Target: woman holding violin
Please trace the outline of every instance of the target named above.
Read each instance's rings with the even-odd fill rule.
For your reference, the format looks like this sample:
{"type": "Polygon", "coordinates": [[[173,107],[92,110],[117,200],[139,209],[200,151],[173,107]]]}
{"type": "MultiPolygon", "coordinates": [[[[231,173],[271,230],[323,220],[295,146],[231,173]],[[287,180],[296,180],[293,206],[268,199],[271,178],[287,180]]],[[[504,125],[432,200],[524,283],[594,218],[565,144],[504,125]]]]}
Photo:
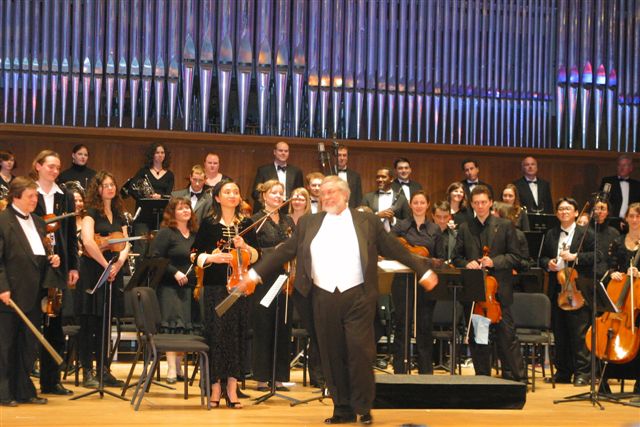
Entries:
{"type": "Polygon", "coordinates": [[[238,409],[242,407],[237,394],[237,380],[245,374],[243,359],[246,352],[246,332],[248,328],[248,318],[249,306],[246,298],[241,298],[220,318],[215,312],[215,307],[228,296],[227,279],[230,271],[236,276],[248,269],[249,265],[239,265],[238,253],[244,254],[247,264],[255,262],[258,258],[255,231],[242,232],[253,224],[251,220],[240,214],[241,193],[238,185],[232,181],[224,180],[214,186],[212,191],[213,201],[211,215],[204,218],[196,235],[192,250],[195,254],[197,265],[204,268],[204,300],[205,308],[204,325],[205,337],[210,347],[210,367],[212,387],[211,400],[214,407],[219,406],[221,397],[225,396],[228,407],[238,409]],[[226,381],[226,390],[222,390],[222,381],[226,381]]]}
{"type": "MultiPolygon", "coordinates": [[[[123,283],[123,274],[122,269],[128,257],[129,243],[123,243],[108,246],[102,249],[98,242],[108,237],[117,238],[127,237],[127,229],[123,214],[123,208],[116,181],[113,175],[106,171],[99,171],[90,182],[86,199],[86,215],[83,219],[81,234],[84,250],[80,265],[80,275],[77,311],[81,326],[79,355],[83,371],[83,386],[91,388],[98,385],[96,375],[92,370],[95,355],[97,369],[103,369],[105,386],[121,387],[124,383],[116,378],[109,372],[110,366],[99,366],[101,345],[105,331],[102,330],[104,292],[108,292],[107,286],[112,286],[112,315],[116,317],[122,315],[124,304],[122,291],[123,283]],[[93,288],[109,262],[113,257],[118,257],[111,268],[107,284],[101,287],[92,295],[85,291],[93,288]]],[[[105,349],[105,360],[109,360],[106,353],[109,349],[105,349]]]]}
{"type": "MultiPolygon", "coordinates": [[[[46,220],[66,214],[75,212],[75,203],[72,195],[65,188],[57,185],[56,180],[60,173],[61,162],[58,153],[50,150],[43,150],[37,155],[32,164],[31,176],[36,182],[38,186],[38,203],[34,213],[46,220]]],[[[53,252],[60,256],[61,261],[60,270],[69,289],[74,289],[79,278],[78,265],[78,242],[76,232],[76,223],[74,217],[65,217],[47,225],[48,235],[53,252]]],[[[61,395],[70,395],[71,391],[63,387],[60,381],[60,370],[58,366],[46,351],[41,351],[41,369],[40,382],[43,393],[49,393],[61,395]]],[[[59,353],[64,350],[65,341],[62,329],[63,319],[63,313],[59,312],[54,316],[48,316],[44,324],[44,336],[59,353]]],[[[67,291],[61,290],[57,292],[62,294],[62,301],[64,304],[64,295],[67,291]]],[[[47,296],[51,299],[53,291],[48,291],[47,296]]]]}
{"type": "Polygon", "coordinates": [[[596,255],[593,232],[587,228],[576,224],[579,213],[578,203],[573,199],[564,197],[558,200],[555,207],[559,225],[547,231],[541,252],[540,266],[549,272],[549,292],[552,308],[552,321],[555,343],[555,354],[554,363],[556,367],[555,383],[572,383],[576,386],[588,386],[590,379],[590,362],[589,353],[585,345],[585,335],[590,324],[590,310],[585,301],[590,300],[594,257],[596,255]]]}
{"type": "MultiPolygon", "coordinates": [[[[597,345],[596,356],[602,360],[610,361],[604,373],[603,382],[600,387],[600,392],[610,392],[606,379],[614,377],[635,378],[633,394],[640,394],[640,358],[638,349],[640,338],[639,324],[640,302],[640,275],[638,263],[640,244],[640,203],[635,202],[629,206],[625,218],[628,225],[628,232],[615,238],[611,244],[608,251],[609,279],[607,286],[607,292],[612,300],[621,310],[621,314],[604,313],[596,319],[596,339],[597,345]],[[611,347],[607,348],[607,335],[610,328],[621,338],[613,358],[611,347]],[[631,286],[633,286],[633,293],[635,300],[631,305],[631,286]],[[632,305],[635,311],[631,314],[632,305]],[[624,319],[620,323],[617,319],[624,319]],[[631,266],[634,260],[636,264],[631,266]]],[[[588,346],[592,349],[589,334],[587,334],[588,346]]]]}
{"type": "MultiPolygon", "coordinates": [[[[191,248],[194,242],[197,229],[197,219],[192,210],[190,198],[172,198],[165,209],[161,226],[151,245],[151,257],[169,258],[169,263],[157,289],[157,293],[162,317],[160,327],[162,333],[175,334],[191,334],[193,329],[191,303],[192,290],[195,285],[196,279],[190,258],[191,248]]],[[[168,367],[167,376],[167,383],[172,384],[184,379],[181,370],[182,353],[170,352],[166,354],[168,367]]]]}
{"type": "MultiPolygon", "coordinates": [[[[277,345],[276,362],[276,390],[281,391],[288,391],[282,383],[289,381],[289,361],[291,334],[291,321],[285,322],[285,314],[291,320],[292,303],[286,304],[286,288],[278,296],[278,301],[274,300],[268,308],[263,306],[259,303],[278,277],[285,272],[284,267],[271,275],[263,279],[263,285],[256,288],[255,294],[251,297],[252,303],[252,313],[251,317],[253,331],[252,364],[253,376],[257,383],[258,391],[269,391],[268,382],[272,378],[273,347],[277,345]],[[277,322],[278,340],[274,344],[274,337],[277,322]],[[276,321],[276,304],[278,304],[278,318],[276,321]]],[[[257,190],[260,195],[260,203],[265,208],[251,218],[256,223],[267,215],[263,223],[256,228],[256,236],[259,250],[265,254],[289,237],[293,224],[290,218],[280,212],[278,208],[284,200],[284,187],[278,180],[272,179],[258,185],[257,190]]]]}
{"type": "MultiPolygon", "coordinates": [[[[411,217],[396,222],[391,231],[396,234],[411,252],[428,257],[446,258],[446,254],[437,254],[437,248],[442,247],[440,241],[442,234],[439,227],[427,218],[430,206],[430,199],[424,191],[420,190],[411,195],[410,203],[411,217]]],[[[396,274],[392,284],[392,297],[395,310],[395,322],[393,366],[395,374],[406,373],[404,361],[405,355],[405,330],[411,331],[410,324],[413,317],[414,290],[413,275],[396,274]],[[409,310],[409,325],[405,325],[406,311],[409,310]],[[407,290],[409,291],[407,307],[407,290]]],[[[436,301],[426,299],[426,292],[423,287],[418,286],[417,299],[416,326],[416,337],[418,369],[420,374],[433,374],[433,340],[432,336],[433,326],[433,317],[436,301]]]]}

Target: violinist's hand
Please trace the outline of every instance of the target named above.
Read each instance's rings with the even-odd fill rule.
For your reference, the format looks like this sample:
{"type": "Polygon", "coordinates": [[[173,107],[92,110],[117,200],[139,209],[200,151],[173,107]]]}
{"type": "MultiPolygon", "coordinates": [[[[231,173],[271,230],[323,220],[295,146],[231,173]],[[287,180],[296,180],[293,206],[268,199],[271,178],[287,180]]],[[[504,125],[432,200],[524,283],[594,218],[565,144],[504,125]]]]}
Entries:
{"type": "Polygon", "coordinates": [[[233,239],[234,246],[239,249],[248,249],[248,246],[244,240],[241,236],[235,236],[233,239]]]}
{"type": "Polygon", "coordinates": [[[76,288],[76,284],[79,279],[79,274],[78,270],[70,270],[68,274],[68,278],[67,285],[69,289],[74,289],[76,288]]]}
{"type": "Polygon", "coordinates": [[[391,219],[394,217],[394,213],[393,210],[389,208],[382,211],[379,211],[376,215],[381,218],[386,219],[391,219]]]}
{"type": "Polygon", "coordinates": [[[208,256],[206,262],[209,263],[223,264],[227,264],[232,261],[232,256],[230,253],[222,252],[214,252],[214,253],[208,256]]]}
{"type": "Polygon", "coordinates": [[[9,305],[9,302],[11,297],[11,293],[10,291],[7,291],[0,293],[0,302],[1,300],[4,304],[9,305]]]}
{"type": "Polygon", "coordinates": [[[109,282],[113,282],[125,262],[119,259],[112,265],[108,279],[109,282]]]}
{"type": "Polygon", "coordinates": [[[576,254],[572,254],[570,251],[566,250],[562,251],[561,251],[559,256],[566,262],[570,262],[575,260],[577,257],[577,255],[576,254]]]}
{"type": "Polygon", "coordinates": [[[610,274],[611,280],[619,281],[622,280],[623,276],[623,273],[619,272],[614,272],[610,274]]]}
{"type": "Polygon", "coordinates": [[[58,268],[60,265],[60,257],[57,255],[51,255],[47,258],[49,258],[50,265],[55,268],[58,268]]]}
{"type": "Polygon", "coordinates": [[[556,272],[560,270],[560,268],[557,264],[557,262],[555,258],[553,259],[551,259],[548,264],[548,269],[551,271],[556,272]]]}
{"type": "Polygon", "coordinates": [[[177,271],[174,276],[175,279],[179,285],[179,286],[183,286],[187,284],[188,282],[188,278],[185,274],[180,271],[177,271]]]}
{"type": "Polygon", "coordinates": [[[490,257],[486,256],[480,259],[480,265],[484,268],[491,268],[494,266],[493,261],[490,257]]]}
{"type": "Polygon", "coordinates": [[[474,260],[472,261],[470,261],[466,266],[467,269],[481,269],[482,267],[480,263],[478,261],[474,260]]]}
{"type": "Polygon", "coordinates": [[[419,281],[420,285],[427,291],[429,291],[433,289],[438,283],[438,277],[436,273],[432,271],[428,275],[419,281]]]}
{"type": "Polygon", "coordinates": [[[246,296],[253,294],[255,290],[255,288],[258,283],[257,281],[253,280],[246,276],[245,275],[238,283],[236,287],[236,289],[237,289],[243,292],[246,296]]]}

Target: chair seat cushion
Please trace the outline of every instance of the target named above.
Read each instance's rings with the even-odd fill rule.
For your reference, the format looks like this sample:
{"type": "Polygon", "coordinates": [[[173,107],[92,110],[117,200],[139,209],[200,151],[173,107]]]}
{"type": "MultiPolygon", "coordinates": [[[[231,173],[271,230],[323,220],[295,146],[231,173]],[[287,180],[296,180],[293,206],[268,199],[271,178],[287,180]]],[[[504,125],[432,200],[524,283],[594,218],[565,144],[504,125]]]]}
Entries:
{"type": "Polygon", "coordinates": [[[201,341],[189,340],[176,340],[154,339],[154,342],[158,351],[195,352],[209,352],[209,346],[201,341]]]}

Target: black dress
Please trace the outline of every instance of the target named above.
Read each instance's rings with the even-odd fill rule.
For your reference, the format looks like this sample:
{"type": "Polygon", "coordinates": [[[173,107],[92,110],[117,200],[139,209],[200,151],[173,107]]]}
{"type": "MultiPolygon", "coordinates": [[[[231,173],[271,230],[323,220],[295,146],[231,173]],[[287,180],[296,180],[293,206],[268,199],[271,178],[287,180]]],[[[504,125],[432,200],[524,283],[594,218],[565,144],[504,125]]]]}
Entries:
{"type": "MultiPolygon", "coordinates": [[[[395,311],[394,318],[394,352],[393,365],[395,374],[406,373],[404,365],[404,349],[406,324],[405,319],[406,314],[409,309],[409,332],[411,336],[411,320],[413,316],[414,288],[413,274],[396,274],[392,284],[392,297],[395,311]],[[406,304],[407,292],[407,283],[409,292],[408,301],[408,309],[406,304]]],[[[425,289],[418,285],[417,294],[416,333],[417,358],[419,374],[433,374],[433,317],[436,301],[427,299],[425,289]]],[[[413,217],[398,222],[391,230],[398,236],[404,238],[412,245],[426,247],[432,257],[444,257],[444,255],[436,253],[444,246],[441,242],[442,236],[440,229],[435,223],[427,221],[418,228],[413,217]]]]}
{"type": "Polygon", "coordinates": [[[151,249],[151,257],[169,258],[169,263],[157,289],[161,312],[161,332],[166,333],[190,333],[193,328],[191,312],[191,299],[196,280],[193,270],[188,275],[188,284],[183,286],[179,285],[174,277],[178,270],[185,274],[191,266],[190,257],[191,248],[195,240],[195,234],[191,233],[185,238],[180,231],[175,228],[162,228],[155,237],[151,249]]]}
{"type": "Polygon", "coordinates": [[[79,182],[86,192],[89,186],[88,185],[92,178],[96,175],[96,171],[90,168],[85,165],[80,165],[72,164],[71,167],[60,173],[57,179],[58,183],[65,183],[71,181],[75,181],[79,182]]]}
{"type": "Polygon", "coordinates": [[[12,175],[9,181],[8,182],[4,180],[4,179],[1,175],[0,178],[0,187],[4,188],[3,189],[3,192],[8,192],[10,184],[16,176],[12,175]]]}
{"type": "MultiPolygon", "coordinates": [[[[276,362],[276,381],[284,382],[289,381],[289,344],[291,340],[291,324],[293,300],[289,299],[287,318],[289,321],[285,324],[285,317],[286,295],[282,292],[278,293],[277,302],[275,299],[268,308],[261,305],[260,302],[279,276],[284,273],[284,268],[280,268],[274,274],[262,278],[262,285],[256,287],[256,291],[251,298],[251,324],[253,331],[252,366],[254,380],[265,382],[271,380],[272,374],[273,352],[276,318],[276,302],[278,306],[278,317],[277,324],[278,332],[276,362]]],[[[287,239],[293,223],[288,216],[280,214],[278,224],[270,216],[259,229],[257,236],[258,247],[262,253],[267,253],[280,243],[287,239]]],[[[258,221],[265,213],[259,212],[252,217],[252,221],[258,221]]]]}
{"type": "Polygon", "coordinates": [[[162,196],[170,196],[172,191],[173,191],[175,178],[173,172],[169,170],[160,178],[156,178],[154,174],[150,170],[148,167],[143,167],[135,174],[134,179],[135,180],[146,177],[147,178],[155,193],[156,193],[162,196]]]}
{"type": "MultiPolygon", "coordinates": [[[[244,374],[243,363],[243,358],[246,351],[246,335],[248,328],[248,305],[247,298],[241,298],[220,318],[215,312],[215,307],[229,295],[226,288],[228,264],[212,264],[204,269],[204,302],[205,306],[204,327],[206,341],[210,347],[210,366],[211,378],[213,382],[230,377],[242,378],[244,374]]],[[[216,243],[221,240],[225,242],[231,239],[235,234],[234,227],[228,227],[219,222],[215,222],[211,217],[207,217],[197,232],[193,246],[196,253],[196,260],[200,254],[212,252],[216,247],[216,243]]],[[[251,231],[242,237],[249,246],[256,247],[255,233],[251,231]]],[[[245,218],[239,223],[238,232],[242,231],[252,223],[251,219],[245,218]]]]}

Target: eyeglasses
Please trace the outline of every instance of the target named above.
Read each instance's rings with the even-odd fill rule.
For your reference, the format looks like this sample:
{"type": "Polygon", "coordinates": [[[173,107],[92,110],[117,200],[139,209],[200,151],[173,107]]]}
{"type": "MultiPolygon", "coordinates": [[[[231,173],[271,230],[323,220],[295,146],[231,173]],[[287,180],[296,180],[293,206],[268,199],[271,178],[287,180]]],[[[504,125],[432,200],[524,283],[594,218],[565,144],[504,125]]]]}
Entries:
{"type": "Polygon", "coordinates": [[[116,185],[112,183],[110,184],[102,184],[101,187],[105,189],[114,188],[116,188],[116,185]]]}
{"type": "Polygon", "coordinates": [[[560,207],[556,210],[559,212],[565,211],[566,212],[574,210],[574,207],[572,206],[568,206],[570,207],[560,207]]]}

